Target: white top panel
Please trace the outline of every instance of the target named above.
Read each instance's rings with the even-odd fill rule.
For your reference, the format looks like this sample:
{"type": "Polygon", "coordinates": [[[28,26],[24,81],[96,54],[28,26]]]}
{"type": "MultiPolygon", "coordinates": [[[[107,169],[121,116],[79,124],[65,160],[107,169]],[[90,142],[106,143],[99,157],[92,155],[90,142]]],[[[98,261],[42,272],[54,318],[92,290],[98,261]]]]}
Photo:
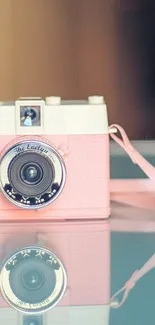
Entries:
{"type": "Polygon", "coordinates": [[[73,307],[75,306],[69,307],[58,307],[51,309],[51,311],[46,314],[46,318],[45,325],[49,325],[53,324],[58,325],[96,325],[109,325],[109,305],[108,305],[100,306],[83,306],[73,307]]]}
{"type": "Polygon", "coordinates": [[[57,134],[61,135],[66,134],[109,134],[108,127],[107,109],[105,103],[99,104],[89,104],[88,102],[76,101],[69,101],[60,104],[62,105],[45,105],[42,110],[43,129],[41,129],[33,126],[29,127],[18,127],[17,123],[20,123],[16,115],[17,111],[14,104],[7,104],[0,105],[0,135],[12,135],[21,134],[25,135],[30,134],[57,134]]]}
{"type": "MultiPolygon", "coordinates": [[[[43,325],[52,325],[50,324],[59,325],[95,325],[93,324],[100,325],[109,325],[109,305],[106,305],[102,306],[90,306],[68,307],[56,307],[52,309],[48,312],[43,315],[43,325]]],[[[0,308],[0,324],[10,325],[23,325],[23,316],[21,313],[17,313],[16,311],[11,308],[0,308]]]]}

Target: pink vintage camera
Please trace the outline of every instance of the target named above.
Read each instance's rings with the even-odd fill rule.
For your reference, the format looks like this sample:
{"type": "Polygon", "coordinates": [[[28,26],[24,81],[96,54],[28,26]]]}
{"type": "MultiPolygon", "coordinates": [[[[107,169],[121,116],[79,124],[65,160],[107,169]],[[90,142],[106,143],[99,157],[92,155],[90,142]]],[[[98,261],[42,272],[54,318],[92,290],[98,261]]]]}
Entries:
{"type": "Polygon", "coordinates": [[[46,321],[46,325],[53,323],[60,323],[73,325],[77,320],[86,324],[93,324],[97,319],[97,324],[103,324],[108,325],[110,297],[110,241],[109,220],[96,221],[79,221],[36,223],[31,222],[23,223],[1,223],[0,236],[0,254],[1,266],[0,287],[1,291],[0,306],[0,320],[8,320],[8,317],[12,317],[12,324],[17,324],[18,313],[14,309],[28,315],[34,315],[45,312],[46,321]],[[54,306],[56,308],[49,309],[54,306]]]}
{"type": "Polygon", "coordinates": [[[103,98],[98,96],[89,97],[88,101],[63,101],[58,97],[48,97],[45,101],[39,98],[22,98],[11,104],[3,103],[0,107],[0,150],[1,154],[0,175],[0,185],[1,189],[0,200],[0,220],[40,220],[89,219],[104,219],[108,217],[110,212],[109,207],[109,135],[107,115],[107,110],[103,98]]]}
{"type": "Polygon", "coordinates": [[[19,313],[35,316],[46,311],[46,324],[56,323],[73,324],[77,321],[92,325],[98,318],[98,323],[108,325],[110,297],[110,268],[109,207],[109,133],[106,106],[102,97],[94,96],[83,102],[79,101],[62,101],[57,97],[48,97],[45,101],[40,98],[22,98],[11,104],[4,103],[0,107],[1,116],[0,123],[0,185],[1,189],[0,200],[0,260],[1,264],[0,281],[1,296],[0,303],[0,320],[8,319],[8,315],[12,315],[11,323],[16,324],[19,313]]]}

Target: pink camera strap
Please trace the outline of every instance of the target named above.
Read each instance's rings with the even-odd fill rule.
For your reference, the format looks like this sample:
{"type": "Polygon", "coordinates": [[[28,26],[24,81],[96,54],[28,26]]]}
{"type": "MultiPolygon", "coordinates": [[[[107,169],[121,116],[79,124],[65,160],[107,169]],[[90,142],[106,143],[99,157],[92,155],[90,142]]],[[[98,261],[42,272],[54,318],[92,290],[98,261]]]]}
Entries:
{"type": "Polygon", "coordinates": [[[154,178],[155,180],[155,168],[144,158],[138,153],[131,143],[126,133],[122,127],[116,124],[114,124],[110,126],[109,131],[112,138],[125,150],[133,162],[134,163],[138,165],[145,173],[148,177],[149,178],[153,180],[154,178]],[[123,139],[121,139],[112,132],[110,131],[113,129],[117,129],[119,132],[122,138],[123,139]]]}
{"type": "Polygon", "coordinates": [[[118,308],[122,306],[126,300],[129,294],[129,293],[133,287],[134,287],[136,282],[141,278],[153,268],[155,267],[155,253],[143,266],[140,270],[136,270],[128,281],[126,282],[124,286],[113,295],[111,299],[111,307],[114,308],[118,308]],[[120,293],[121,293],[124,292],[124,294],[122,299],[119,303],[116,299],[116,297],[118,297],[120,293]]]}
{"type": "MultiPolygon", "coordinates": [[[[155,168],[144,158],[140,155],[132,145],[126,133],[122,127],[116,124],[114,124],[110,126],[109,131],[110,134],[113,139],[114,140],[124,149],[134,163],[138,165],[145,173],[148,177],[149,178],[153,180],[155,179],[155,168]],[[113,132],[114,129],[118,130],[122,138],[122,139],[117,136],[113,132]]],[[[131,277],[120,290],[119,290],[112,296],[111,301],[111,307],[114,308],[118,308],[122,306],[126,300],[131,290],[135,285],[136,282],[153,268],[155,267],[155,253],[143,266],[140,270],[136,270],[131,277]],[[123,292],[124,292],[122,299],[119,303],[116,298],[123,292]]]]}

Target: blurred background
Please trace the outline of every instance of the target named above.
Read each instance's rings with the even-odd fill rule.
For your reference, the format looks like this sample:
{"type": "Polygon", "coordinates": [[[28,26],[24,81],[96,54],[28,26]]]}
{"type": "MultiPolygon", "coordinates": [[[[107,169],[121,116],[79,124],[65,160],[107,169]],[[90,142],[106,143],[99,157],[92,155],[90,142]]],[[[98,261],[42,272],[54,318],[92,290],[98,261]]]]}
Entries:
{"type": "Polygon", "coordinates": [[[126,130],[132,139],[149,139],[155,138],[154,124],[155,116],[155,9],[155,1],[147,0],[40,0],[0,0],[0,100],[11,100],[21,96],[46,96],[53,95],[71,99],[81,99],[86,98],[90,95],[104,95],[107,103],[110,123],[120,123],[126,130]]]}

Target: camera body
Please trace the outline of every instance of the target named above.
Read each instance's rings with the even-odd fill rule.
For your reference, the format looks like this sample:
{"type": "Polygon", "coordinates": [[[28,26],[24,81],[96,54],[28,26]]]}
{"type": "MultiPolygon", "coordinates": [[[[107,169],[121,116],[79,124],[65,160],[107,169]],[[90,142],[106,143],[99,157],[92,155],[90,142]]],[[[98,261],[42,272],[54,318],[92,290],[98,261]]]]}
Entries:
{"type": "Polygon", "coordinates": [[[0,183],[1,187],[0,200],[0,220],[26,220],[30,218],[33,220],[47,220],[82,219],[104,219],[108,217],[110,212],[109,203],[109,136],[107,112],[103,97],[94,96],[89,98],[88,101],[63,101],[58,97],[49,97],[44,100],[37,98],[23,98],[9,104],[5,103],[0,105],[0,151],[1,155],[0,174],[0,183]],[[35,181],[36,174],[43,178],[41,185],[35,181]],[[50,178],[54,179],[50,185],[50,178]],[[30,167],[29,161],[32,163],[30,167]]]}
{"type": "Polygon", "coordinates": [[[23,318],[18,311],[22,314],[34,317],[45,312],[46,325],[51,324],[52,322],[72,325],[83,321],[86,325],[94,324],[97,316],[99,325],[103,323],[108,325],[110,297],[110,233],[108,217],[110,213],[109,174],[109,132],[106,106],[103,97],[94,96],[85,101],[63,101],[58,97],[49,97],[44,100],[40,98],[21,98],[13,103],[1,103],[0,108],[1,117],[0,122],[0,220],[1,224],[0,233],[0,287],[1,291],[0,306],[0,320],[5,321],[10,314],[12,324],[27,324],[31,318],[23,318]]]}
{"type": "MultiPolygon", "coordinates": [[[[11,324],[18,324],[17,320],[19,316],[13,308],[8,308],[7,300],[14,308],[26,314],[28,313],[33,315],[48,309],[48,303],[47,299],[37,304],[29,304],[20,300],[18,296],[14,297],[12,293],[8,290],[8,280],[3,282],[4,278],[4,265],[9,262],[12,266],[12,272],[17,271],[17,265],[14,258],[10,259],[11,252],[17,252],[19,249],[26,252],[27,246],[36,247],[36,246],[45,247],[59,257],[63,264],[67,272],[67,280],[65,284],[65,290],[61,299],[55,307],[45,313],[46,325],[53,323],[51,322],[73,325],[77,319],[85,322],[85,324],[93,324],[97,316],[99,325],[102,324],[108,325],[109,313],[110,291],[110,237],[109,220],[87,222],[86,221],[42,223],[19,223],[1,224],[0,238],[1,282],[1,291],[2,295],[0,301],[0,320],[7,319],[11,314],[14,319],[11,324]]],[[[18,272],[18,288],[20,285],[20,276],[18,272]]],[[[50,285],[52,277],[48,279],[50,285]]]]}

